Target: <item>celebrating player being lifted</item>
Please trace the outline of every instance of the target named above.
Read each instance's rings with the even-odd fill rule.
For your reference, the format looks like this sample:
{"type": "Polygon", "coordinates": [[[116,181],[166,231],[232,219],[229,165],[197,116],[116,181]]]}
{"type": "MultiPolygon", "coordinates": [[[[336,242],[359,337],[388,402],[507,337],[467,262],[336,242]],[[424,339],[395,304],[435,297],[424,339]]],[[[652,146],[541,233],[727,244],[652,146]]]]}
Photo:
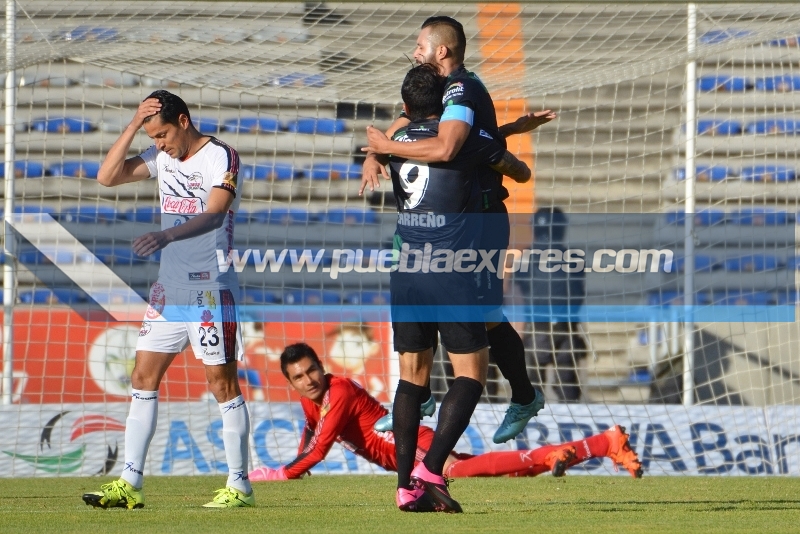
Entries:
{"type": "MultiPolygon", "coordinates": [[[[325,373],[321,361],[313,349],[303,342],[287,346],[280,357],[281,369],[289,384],[300,396],[306,422],[296,458],[281,468],[260,467],[249,473],[252,482],[299,479],[327,456],[334,443],[339,443],[347,449],[372,463],[390,471],[397,470],[392,432],[378,432],[373,429],[374,423],[387,413],[385,408],[359,385],[352,380],[325,373]]],[[[544,446],[533,450],[491,452],[475,456],[451,451],[445,463],[444,473],[450,478],[500,476],[535,476],[549,471],[555,476],[562,476],[567,468],[594,457],[607,457],[637,478],[642,477],[642,469],[636,453],[629,447],[628,438],[622,427],[614,426],[603,433],[565,444],[544,446]]],[[[417,458],[423,458],[431,444],[434,433],[429,427],[420,426],[418,430],[417,458]]],[[[431,510],[435,509],[435,504],[427,500],[423,503],[431,510]]]]}
{"type": "Polygon", "coordinates": [[[247,473],[249,418],[237,377],[237,361],[243,358],[242,335],[238,327],[236,303],[239,293],[238,281],[233,269],[221,274],[217,266],[216,251],[231,249],[233,238],[233,218],[238,207],[237,178],[240,163],[237,151],[213,137],[201,135],[192,123],[186,103],[176,95],[162,90],[153,93],[141,103],[131,122],[111,148],[98,174],[98,181],[105,186],[114,186],[157,177],[162,211],[161,231],[147,233],[133,241],[133,251],[140,256],[148,256],[163,249],[158,280],[151,288],[149,303],[138,339],[134,369],[131,378],[133,393],[125,433],[125,465],[120,479],[101,486],[100,492],[84,494],[83,500],[92,506],[104,508],[118,507],[139,508],[144,507],[143,476],[147,451],[156,428],[159,385],[167,369],[178,353],[191,343],[195,357],[203,361],[210,389],[219,404],[223,426],[222,434],[229,473],[227,483],[205,507],[218,508],[253,506],[254,498],[247,473]],[[142,127],[155,144],[138,156],[125,159],[137,131],[142,127]]]}
{"type": "MultiPolygon", "coordinates": [[[[389,177],[375,155],[388,154],[428,163],[454,161],[472,131],[483,132],[498,140],[531,130],[554,119],[557,115],[549,110],[533,113],[498,128],[494,105],[488,91],[476,75],[465,68],[463,64],[467,41],[462,25],[450,17],[439,16],[426,19],[418,36],[414,57],[417,63],[435,65],[448,80],[443,94],[444,111],[437,136],[414,143],[400,143],[389,139],[375,128],[368,127],[369,153],[364,165],[362,191],[367,185],[372,189],[379,185],[378,174],[389,177]]],[[[544,405],[544,395],[530,384],[525,364],[524,345],[521,338],[502,313],[503,294],[502,281],[496,278],[489,269],[484,269],[478,282],[480,303],[487,312],[485,318],[491,357],[511,386],[511,402],[505,417],[493,438],[495,443],[506,442],[521,432],[527,423],[544,405]]],[[[509,192],[502,186],[502,171],[483,166],[480,176],[481,205],[484,215],[484,230],[478,248],[485,250],[503,250],[509,246],[510,228],[507,209],[503,203],[509,192]]],[[[408,123],[408,117],[401,116],[392,125],[386,135],[408,123]]],[[[423,415],[432,414],[433,402],[431,398],[424,405],[423,415]]],[[[381,421],[378,428],[392,428],[393,421],[381,421]]],[[[509,177],[520,182],[528,181],[529,177],[509,177]]]]}

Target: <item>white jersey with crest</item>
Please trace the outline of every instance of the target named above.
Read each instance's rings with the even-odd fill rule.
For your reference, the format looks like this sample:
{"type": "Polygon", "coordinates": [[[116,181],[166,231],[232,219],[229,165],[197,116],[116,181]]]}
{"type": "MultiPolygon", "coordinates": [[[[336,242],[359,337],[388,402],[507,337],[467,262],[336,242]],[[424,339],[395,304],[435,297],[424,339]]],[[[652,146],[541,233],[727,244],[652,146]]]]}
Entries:
{"type": "Polygon", "coordinates": [[[161,226],[163,230],[182,224],[206,210],[209,196],[213,188],[218,187],[231,192],[235,198],[226,216],[222,227],[196,237],[170,243],[162,251],[160,263],[159,281],[166,285],[183,288],[224,289],[238,288],[238,280],[234,269],[220,273],[217,250],[222,251],[226,259],[233,245],[234,215],[238,208],[237,180],[240,163],[238,153],[232,148],[212,136],[209,141],[196,153],[184,161],[174,158],[152,146],[140,155],[148,167],[151,176],[158,179],[161,208],[161,226]]]}

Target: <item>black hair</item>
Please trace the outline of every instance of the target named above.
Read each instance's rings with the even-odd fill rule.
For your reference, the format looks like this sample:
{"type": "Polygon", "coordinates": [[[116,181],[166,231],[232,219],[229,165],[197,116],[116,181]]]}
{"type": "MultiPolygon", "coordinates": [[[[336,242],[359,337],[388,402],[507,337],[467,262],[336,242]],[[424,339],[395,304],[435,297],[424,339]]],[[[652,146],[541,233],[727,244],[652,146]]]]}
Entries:
{"type": "Polygon", "coordinates": [[[323,369],[322,363],[318,356],[312,347],[305,343],[296,343],[285,347],[285,348],[280,357],[281,371],[288,380],[289,377],[287,369],[290,364],[296,363],[304,358],[309,358],[318,365],[319,369],[323,369]]]}
{"type": "Polygon", "coordinates": [[[555,206],[539,208],[534,215],[533,219],[534,235],[536,241],[550,243],[561,243],[564,239],[567,230],[568,218],[560,208],[555,206]]]}
{"type": "MultiPolygon", "coordinates": [[[[179,117],[183,114],[191,121],[190,113],[188,107],[182,98],[165,90],[157,90],[150,94],[146,99],[153,98],[158,100],[161,105],[161,109],[158,114],[164,123],[172,124],[179,127],[179,117]]],[[[154,115],[145,119],[144,122],[148,122],[154,115]]]]}
{"type": "Polygon", "coordinates": [[[455,54],[460,55],[462,60],[466,50],[466,38],[464,29],[462,24],[453,18],[448,16],[433,16],[426,19],[422,24],[421,29],[431,26],[442,25],[446,25],[450,27],[454,30],[457,40],[454,51],[455,54]]]}
{"type": "Polygon", "coordinates": [[[408,118],[413,121],[424,119],[434,115],[439,116],[443,113],[442,99],[447,79],[439,73],[435,65],[427,63],[411,68],[406,75],[401,88],[401,95],[406,107],[408,118]]]}

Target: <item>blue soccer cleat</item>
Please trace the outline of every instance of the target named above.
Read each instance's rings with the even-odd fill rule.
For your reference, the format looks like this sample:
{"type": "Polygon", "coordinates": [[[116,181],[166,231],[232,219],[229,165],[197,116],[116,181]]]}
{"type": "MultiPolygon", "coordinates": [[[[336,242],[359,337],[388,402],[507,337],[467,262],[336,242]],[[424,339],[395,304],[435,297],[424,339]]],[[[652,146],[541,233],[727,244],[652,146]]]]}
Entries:
{"type": "Polygon", "coordinates": [[[522,405],[512,402],[507,410],[503,421],[493,436],[493,442],[498,444],[504,443],[520,434],[525,428],[529,420],[536,415],[545,405],[545,401],[543,393],[535,389],[535,398],[529,405],[522,405]]]}
{"type": "MultiPolygon", "coordinates": [[[[375,423],[373,427],[376,432],[385,432],[392,431],[393,427],[393,417],[391,412],[390,412],[375,423]]],[[[421,405],[420,412],[420,419],[422,419],[426,416],[432,416],[436,410],[436,401],[432,395],[426,402],[421,405]]]]}

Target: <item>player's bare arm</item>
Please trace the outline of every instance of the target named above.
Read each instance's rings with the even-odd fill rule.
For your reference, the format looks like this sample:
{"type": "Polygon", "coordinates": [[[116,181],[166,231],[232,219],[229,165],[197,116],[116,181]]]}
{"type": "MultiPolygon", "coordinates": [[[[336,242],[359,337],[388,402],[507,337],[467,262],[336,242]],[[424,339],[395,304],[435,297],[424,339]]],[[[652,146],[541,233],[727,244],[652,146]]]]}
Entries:
{"type": "Polygon", "coordinates": [[[141,157],[126,158],[128,151],[137,132],[143,125],[145,119],[158,113],[161,109],[161,103],[156,98],[148,98],[140,104],[132,120],[108,152],[98,172],[97,181],[102,185],[109,187],[149,179],[150,172],[141,157]]]}
{"type": "MultiPolygon", "coordinates": [[[[380,181],[377,176],[381,175],[386,180],[391,180],[385,166],[388,162],[388,158],[378,156],[384,156],[379,154],[369,153],[362,167],[362,182],[359,191],[359,196],[363,195],[364,190],[368,187],[373,192],[376,188],[380,188],[380,181]]],[[[390,138],[396,131],[410,123],[409,118],[400,116],[393,122],[385,133],[386,136],[390,138]]]]}
{"type": "Polygon", "coordinates": [[[502,158],[497,164],[491,165],[491,168],[497,171],[519,183],[525,183],[529,181],[532,174],[530,169],[526,163],[520,160],[508,151],[506,151],[502,158]]]}
{"type": "Polygon", "coordinates": [[[458,120],[450,120],[440,123],[438,136],[409,143],[392,141],[381,132],[373,127],[367,126],[367,134],[369,146],[362,149],[362,151],[380,154],[391,154],[395,156],[427,163],[448,162],[453,160],[460,150],[467,138],[471,128],[469,123],[458,120]]]}
{"type": "Polygon", "coordinates": [[[557,118],[557,114],[551,110],[542,110],[525,115],[510,123],[503,125],[498,128],[501,134],[506,138],[510,136],[529,132],[557,118]]]}
{"type": "Polygon", "coordinates": [[[152,232],[143,235],[133,240],[133,251],[140,256],[148,256],[165,247],[171,242],[187,239],[201,235],[217,229],[223,225],[225,217],[234,199],[234,194],[225,189],[216,187],[211,191],[208,201],[206,210],[185,223],[162,231],[152,232]]]}

